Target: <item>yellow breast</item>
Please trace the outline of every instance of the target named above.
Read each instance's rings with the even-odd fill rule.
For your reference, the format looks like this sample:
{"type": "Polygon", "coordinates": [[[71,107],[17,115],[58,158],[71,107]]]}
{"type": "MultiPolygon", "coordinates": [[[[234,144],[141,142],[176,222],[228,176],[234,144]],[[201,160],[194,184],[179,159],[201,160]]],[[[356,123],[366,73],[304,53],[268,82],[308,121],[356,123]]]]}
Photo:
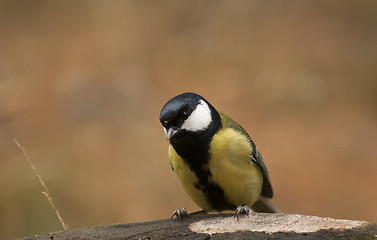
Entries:
{"type": "Polygon", "coordinates": [[[211,143],[210,149],[211,159],[209,163],[209,168],[212,174],[212,180],[222,187],[228,200],[236,206],[245,205],[251,206],[259,197],[263,183],[263,176],[258,166],[251,161],[251,156],[252,148],[245,136],[239,132],[231,128],[227,128],[219,131],[214,137],[211,143]]]}

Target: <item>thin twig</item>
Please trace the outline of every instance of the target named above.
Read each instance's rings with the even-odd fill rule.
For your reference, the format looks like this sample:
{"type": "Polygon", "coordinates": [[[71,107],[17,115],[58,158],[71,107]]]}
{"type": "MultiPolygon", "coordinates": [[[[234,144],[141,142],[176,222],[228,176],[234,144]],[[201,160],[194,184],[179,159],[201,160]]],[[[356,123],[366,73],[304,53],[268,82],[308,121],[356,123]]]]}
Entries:
{"type": "Polygon", "coordinates": [[[38,178],[40,183],[44,189],[44,191],[42,191],[42,194],[44,194],[48,200],[52,208],[54,209],[59,220],[62,225],[62,226],[66,231],[68,230],[68,226],[65,223],[60,215],[58,210],[56,208],[50,193],[47,187],[42,178],[35,167],[32,163],[26,152],[25,148],[15,139],[13,139],[17,146],[20,148],[29,164],[33,170],[35,174],[38,178]]]}

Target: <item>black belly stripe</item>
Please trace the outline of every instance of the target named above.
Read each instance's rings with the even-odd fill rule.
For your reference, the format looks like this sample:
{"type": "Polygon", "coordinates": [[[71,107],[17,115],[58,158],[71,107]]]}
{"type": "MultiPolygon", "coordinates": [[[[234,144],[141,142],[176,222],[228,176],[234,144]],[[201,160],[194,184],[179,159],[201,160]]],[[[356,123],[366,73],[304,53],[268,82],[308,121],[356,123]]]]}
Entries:
{"type": "MultiPolygon", "coordinates": [[[[228,201],[225,196],[224,191],[218,184],[212,181],[212,175],[208,167],[208,163],[210,160],[210,156],[208,153],[208,148],[201,149],[199,148],[190,148],[196,150],[192,151],[187,151],[187,148],[184,148],[184,151],[173,145],[177,153],[181,156],[185,163],[195,174],[198,180],[198,182],[194,184],[194,187],[201,191],[206,199],[210,208],[217,211],[230,210],[235,210],[237,206],[235,206],[228,201]]],[[[203,147],[203,145],[200,146],[203,147]]]]}
{"type": "Polygon", "coordinates": [[[208,169],[208,164],[210,160],[210,156],[207,149],[204,154],[202,150],[200,154],[194,154],[191,151],[191,156],[187,154],[187,158],[182,158],[186,164],[190,169],[190,170],[194,172],[198,180],[198,182],[194,184],[194,187],[201,191],[205,197],[209,205],[212,209],[217,211],[230,210],[235,210],[237,206],[230,203],[225,196],[224,190],[216,183],[212,179],[212,174],[209,168],[208,169]]]}
{"type": "Polygon", "coordinates": [[[230,210],[235,210],[237,206],[235,206],[228,201],[225,196],[224,191],[220,186],[212,181],[211,182],[211,177],[212,175],[210,171],[207,166],[206,166],[201,165],[200,169],[192,169],[195,173],[195,174],[198,179],[198,183],[194,184],[195,187],[203,193],[207,200],[207,201],[212,209],[217,211],[230,210]]]}

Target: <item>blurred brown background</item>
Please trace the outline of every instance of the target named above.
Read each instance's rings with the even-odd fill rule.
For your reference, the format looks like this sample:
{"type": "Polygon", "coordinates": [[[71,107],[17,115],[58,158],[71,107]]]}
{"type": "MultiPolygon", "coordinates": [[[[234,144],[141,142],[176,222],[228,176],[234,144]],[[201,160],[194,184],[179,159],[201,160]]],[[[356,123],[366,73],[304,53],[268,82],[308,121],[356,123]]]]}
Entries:
{"type": "Polygon", "coordinates": [[[45,197],[37,178],[12,139],[16,138],[27,150],[30,157],[44,179],[63,218],[71,229],[103,224],[122,223],[168,218],[173,210],[184,206],[190,211],[199,210],[184,192],[169,165],[167,155],[167,143],[158,119],[163,104],[173,96],[186,91],[193,91],[206,97],[215,107],[231,116],[247,130],[260,149],[269,168],[275,193],[274,202],[283,212],[288,212],[377,222],[377,146],[377,1],[174,1],[2,1],[0,6],[0,232],[5,239],[62,230],[61,225],[45,197]]]}

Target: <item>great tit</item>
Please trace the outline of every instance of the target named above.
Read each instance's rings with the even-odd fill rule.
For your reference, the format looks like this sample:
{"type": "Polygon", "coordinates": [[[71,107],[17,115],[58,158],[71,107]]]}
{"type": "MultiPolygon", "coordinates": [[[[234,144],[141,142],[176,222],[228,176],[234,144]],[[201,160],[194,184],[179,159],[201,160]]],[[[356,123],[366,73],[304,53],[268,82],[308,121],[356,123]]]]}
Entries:
{"type": "MultiPolygon", "coordinates": [[[[160,121],[164,128],[164,131],[169,142],[169,158],[172,170],[176,173],[186,192],[199,207],[206,212],[230,210],[234,210],[237,217],[241,214],[249,214],[252,209],[257,212],[278,212],[277,208],[268,200],[273,194],[268,171],[261,155],[256,146],[247,133],[240,125],[224,114],[218,111],[203,97],[194,93],[183,93],[169,100],[164,106],[160,114],[160,121]]],[[[182,208],[174,212],[173,216],[180,218],[188,214],[186,210],[182,208]]]]}

